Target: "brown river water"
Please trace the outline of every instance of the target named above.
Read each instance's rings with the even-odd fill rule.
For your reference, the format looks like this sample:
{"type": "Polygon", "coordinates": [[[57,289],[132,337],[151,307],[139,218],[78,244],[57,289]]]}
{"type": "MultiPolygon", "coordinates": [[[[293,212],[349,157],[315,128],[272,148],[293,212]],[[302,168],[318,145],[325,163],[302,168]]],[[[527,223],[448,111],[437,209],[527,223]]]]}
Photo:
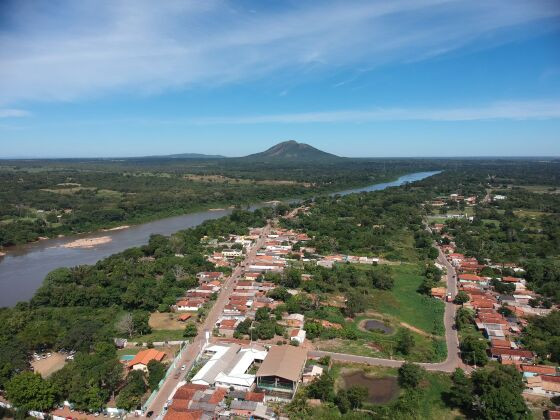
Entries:
{"type": "MultiPolygon", "coordinates": [[[[146,244],[151,234],[158,234],[169,235],[180,230],[196,226],[207,220],[219,218],[229,214],[232,210],[217,210],[215,211],[205,211],[167,218],[137,225],[121,230],[105,231],[45,240],[8,249],[5,256],[0,258],[0,307],[13,306],[18,302],[30,299],[41,284],[46,275],[55,268],[62,267],[70,267],[86,264],[93,264],[101,259],[129,248],[146,244]],[[110,241],[88,248],[69,248],[63,246],[79,239],[92,239],[110,236],[110,241]]],[[[412,173],[405,175],[395,181],[371,185],[366,187],[338,192],[337,194],[343,195],[359,192],[376,191],[420,180],[438,173],[440,171],[412,173]]]]}

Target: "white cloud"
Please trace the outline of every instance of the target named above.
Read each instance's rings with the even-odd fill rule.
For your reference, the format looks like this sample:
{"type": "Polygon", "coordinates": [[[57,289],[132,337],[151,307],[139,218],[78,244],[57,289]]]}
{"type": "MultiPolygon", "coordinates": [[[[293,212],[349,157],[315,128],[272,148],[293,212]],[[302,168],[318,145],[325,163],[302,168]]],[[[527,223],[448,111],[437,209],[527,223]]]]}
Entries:
{"type": "Polygon", "coordinates": [[[14,118],[25,117],[31,115],[28,111],[23,110],[19,109],[1,109],[0,107],[0,118],[14,118]]]}
{"type": "Polygon", "coordinates": [[[251,80],[281,71],[285,78],[294,73],[311,75],[358,64],[374,67],[383,63],[422,60],[460,48],[482,37],[485,44],[504,42],[523,35],[520,25],[560,16],[560,7],[556,0],[436,0],[340,1],[279,3],[270,8],[270,3],[257,1],[245,10],[237,1],[197,0],[155,2],[147,0],[130,1],[94,0],[76,2],[64,0],[55,7],[46,7],[39,2],[13,2],[12,8],[3,8],[4,20],[9,23],[0,33],[0,103],[14,103],[20,101],[65,101],[111,93],[130,92],[148,94],[172,88],[185,88],[201,84],[219,84],[251,80]]]}
{"type": "Polygon", "coordinates": [[[465,121],[488,120],[517,120],[560,119],[560,102],[550,101],[512,101],[510,102],[501,102],[473,107],[449,108],[378,108],[362,110],[342,110],[322,112],[312,112],[281,114],[255,115],[228,117],[213,117],[183,120],[188,123],[205,125],[222,124],[248,124],[281,123],[287,124],[302,123],[363,123],[379,121],[465,121]]]}

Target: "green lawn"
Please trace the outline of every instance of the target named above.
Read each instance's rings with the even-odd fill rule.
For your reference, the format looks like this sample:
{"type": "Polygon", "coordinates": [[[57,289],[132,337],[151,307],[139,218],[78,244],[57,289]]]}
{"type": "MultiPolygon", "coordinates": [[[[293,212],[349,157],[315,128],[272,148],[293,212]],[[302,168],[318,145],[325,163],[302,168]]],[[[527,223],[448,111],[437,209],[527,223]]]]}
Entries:
{"type": "Polygon", "coordinates": [[[423,280],[420,267],[416,265],[399,265],[391,267],[395,277],[395,285],[393,289],[389,291],[385,291],[377,290],[373,291],[374,297],[374,309],[379,312],[390,315],[401,321],[405,322],[430,334],[442,335],[444,331],[443,321],[444,303],[430,297],[419,294],[417,290],[423,280]]]}

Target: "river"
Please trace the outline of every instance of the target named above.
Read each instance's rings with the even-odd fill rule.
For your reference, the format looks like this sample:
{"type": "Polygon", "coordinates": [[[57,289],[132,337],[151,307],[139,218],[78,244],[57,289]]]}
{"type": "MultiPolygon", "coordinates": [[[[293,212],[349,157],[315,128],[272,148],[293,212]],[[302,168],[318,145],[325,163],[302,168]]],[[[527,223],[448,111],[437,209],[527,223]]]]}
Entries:
{"type": "MultiPolygon", "coordinates": [[[[196,226],[207,220],[219,218],[229,214],[231,210],[206,211],[166,218],[133,226],[124,230],[105,231],[46,240],[10,248],[5,256],[0,258],[0,307],[11,306],[18,302],[30,299],[49,272],[58,267],[69,267],[86,264],[93,264],[101,259],[129,248],[146,244],[151,234],[158,234],[169,235],[180,230],[196,226]],[[77,239],[91,239],[109,236],[112,240],[88,249],[78,248],[65,248],[64,245],[77,239]]],[[[389,187],[398,186],[423,179],[438,173],[439,171],[419,172],[405,175],[392,182],[375,184],[361,188],[341,191],[335,194],[345,195],[360,192],[380,191],[389,187]]]]}

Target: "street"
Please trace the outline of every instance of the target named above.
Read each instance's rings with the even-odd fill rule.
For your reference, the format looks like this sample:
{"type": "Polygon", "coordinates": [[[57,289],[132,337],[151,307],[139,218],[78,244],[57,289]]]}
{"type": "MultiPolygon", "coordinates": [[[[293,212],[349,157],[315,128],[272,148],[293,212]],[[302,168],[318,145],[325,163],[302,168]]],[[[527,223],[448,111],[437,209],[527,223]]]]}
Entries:
{"type": "MultiPolygon", "coordinates": [[[[198,355],[205,344],[207,331],[211,334],[215,324],[221,315],[225,306],[228,302],[236,283],[244,272],[243,264],[239,264],[234,270],[231,276],[225,280],[219,294],[203,324],[199,327],[198,334],[188,346],[187,350],[184,353],[181,360],[178,364],[180,366],[184,364],[186,367],[185,372],[189,371],[198,355]]],[[[160,389],[157,395],[146,411],[152,411],[157,415],[161,414],[166,403],[171,397],[171,395],[179,383],[184,380],[185,374],[181,374],[177,379],[173,375],[169,375],[160,389]]],[[[246,266],[250,265],[253,261],[258,250],[264,243],[272,227],[269,223],[263,230],[258,239],[245,257],[244,264],[246,266]]]]}

